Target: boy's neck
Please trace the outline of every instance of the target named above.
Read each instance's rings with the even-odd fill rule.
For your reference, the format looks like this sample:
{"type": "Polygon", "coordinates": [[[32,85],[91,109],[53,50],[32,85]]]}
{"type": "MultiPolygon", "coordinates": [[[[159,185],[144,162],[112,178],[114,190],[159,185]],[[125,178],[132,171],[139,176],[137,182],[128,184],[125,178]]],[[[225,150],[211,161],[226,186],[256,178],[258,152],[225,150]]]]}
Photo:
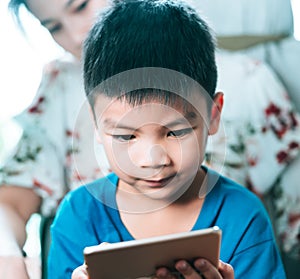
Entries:
{"type": "Polygon", "coordinates": [[[177,205],[173,204],[160,210],[148,213],[140,214],[133,214],[124,212],[120,212],[120,216],[123,223],[132,236],[136,239],[146,238],[156,236],[169,234],[182,232],[191,231],[198,219],[205,199],[199,199],[194,200],[190,202],[184,206],[183,204],[177,205]]]}
{"type": "MultiPolygon", "coordinates": [[[[138,206],[143,206],[143,211],[138,211],[136,205],[132,211],[128,210],[126,211],[120,210],[120,216],[125,226],[132,236],[137,239],[142,238],[186,231],[190,231],[193,227],[197,220],[201,211],[204,202],[204,198],[199,197],[199,191],[202,184],[205,179],[205,172],[202,168],[197,174],[193,182],[187,191],[176,201],[165,206],[162,201],[151,200],[151,205],[148,203],[149,209],[157,205],[156,210],[150,210],[146,211],[146,206],[145,201],[138,203],[138,206]]],[[[119,208],[125,203],[133,205],[134,201],[126,200],[128,201],[123,200],[124,197],[117,196],[117,200],[119,208]]]]}
{"type": "Polygon", "coordinates": [[[169,206],[185,206],[191,202],[200,198],[199,197],[200,190],[202,187],[206,187],[206,180],[207,182],[206,176],[206,172],[203,170],[205,169],[200,168],[198,172],[190,186],[184,194],[178,199],[169,206]]]}

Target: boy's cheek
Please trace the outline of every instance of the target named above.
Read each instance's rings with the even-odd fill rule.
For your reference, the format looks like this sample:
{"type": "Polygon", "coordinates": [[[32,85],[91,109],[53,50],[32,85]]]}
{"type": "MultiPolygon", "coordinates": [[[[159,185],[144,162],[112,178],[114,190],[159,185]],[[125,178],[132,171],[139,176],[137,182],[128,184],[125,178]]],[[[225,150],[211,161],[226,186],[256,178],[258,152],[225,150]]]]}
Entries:
{"type": "Polygon", "coordinates": [[[127,174],[131,174],[131,175],[135,172],[137,168],[136,166],[130,157],[127,148],[125,148],[116,144],[111,141],[109,142],[104,142],[103,141],[106,154],[111,166],[114,170],[115,171],[120,171],[127,174]]]}

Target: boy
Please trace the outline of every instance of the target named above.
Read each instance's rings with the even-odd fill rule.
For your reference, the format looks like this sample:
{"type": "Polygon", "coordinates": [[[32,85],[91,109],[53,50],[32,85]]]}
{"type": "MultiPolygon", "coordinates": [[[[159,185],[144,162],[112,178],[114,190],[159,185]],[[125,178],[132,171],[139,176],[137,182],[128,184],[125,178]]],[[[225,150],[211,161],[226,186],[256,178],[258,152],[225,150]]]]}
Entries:
{"type": "MultiPolygon", "coordinates": [[[[84,74],[85,88],[91,107],[99,139],[103,145],[113,173],[106,177],[69,193],[62,203],[52,227],[52,243],[49,259],[49,278],[68,278],[73,273],[73,278],[88,278],[84,265],[74,269],[83,263],[83,247],[107,242],[118,242],[216,226],[223,230],[220,262],[218,270],[204,259],[196,259],[192,266],[183,259],[175,263],[175,267],[184,278],[233,278],[235,273],[236,278],[285,278],[284,272],[267,215],[258,199],[244,188],[210,170],[202,165],[207,138],[218,130],[224,95],[215,92],[217,76],[214,54],[214,41],[208,27],[193,9],[178,1],[166,0],[124,0],[116,3],[106,12],[91,30],[84,49],[84,74]]],[[[174,278],[166,268],[159,268],[154,275],[159,278],[174,278]]]]}

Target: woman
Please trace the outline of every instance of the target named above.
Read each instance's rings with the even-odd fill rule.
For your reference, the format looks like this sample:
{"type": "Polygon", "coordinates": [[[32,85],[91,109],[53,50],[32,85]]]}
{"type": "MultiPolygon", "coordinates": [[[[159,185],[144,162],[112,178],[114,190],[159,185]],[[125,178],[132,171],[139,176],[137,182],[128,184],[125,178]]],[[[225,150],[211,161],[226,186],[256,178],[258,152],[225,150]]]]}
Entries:
{"type": "Polygon", "coordinates": [[[45,67],[41,84],[35,98],[30,106],[14,119],[23,127],[23,134],[14,154],[1,170],[2,176],[0,191],[1,242],[8,244],[0,247],[0,274],[7,274],[5,278],[28,278],[21,251],[26,237],[25,232],[25,225],[31,214],[40,210],[43,215],[50,215],[55,212],[58,202],[68,190],[102,175],[102,171],[106,171],[107,167],[104,157],[96,158],[93,151],[90,147],[93,143],[93,138],[87,134],[93,135],[93,126],[88,126],[91,122],[85,106],[85,96],[82,85],[80,60],[82,43],[97,15],[109,3],[104,0],[52,0],[48,1],[38,0],[11,0],[10,6],[17,16],[19,8],[24,5],[35,17],[39,19],[44,27],[48,29],[55,41],[72,55],[63,60],[54,61],[45,67]],[[85,132],[90,128],[89,133],[85,132]]]}

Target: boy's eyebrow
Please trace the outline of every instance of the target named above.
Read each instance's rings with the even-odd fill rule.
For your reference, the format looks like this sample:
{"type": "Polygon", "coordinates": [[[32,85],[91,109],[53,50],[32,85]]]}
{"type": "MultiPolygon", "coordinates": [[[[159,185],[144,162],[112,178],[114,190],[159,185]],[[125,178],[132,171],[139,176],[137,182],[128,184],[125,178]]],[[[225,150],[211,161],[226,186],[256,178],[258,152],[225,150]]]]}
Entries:
{"type": "Polygon", "coordinates": [[[128,126],[127,126],[124,124],[119,124],[119,122],[116,122],[111,119],[105,119],[104,122],[104,126],[106,126],[108,128],[115,128],[124,129],[131,130],[135,130],[135,128],[128,126]]]}
{"type": "MultiPolygon", "coordinates": [[[[196,119],[197,117],[196,113],[192,112],[187,112],[186,115],[181,118],[176,119],[173,121],[164,124],[165,127],[173,127],[177,125],[186,124],[187,121],[192,121],[196,119]]],[[[116,122],[109,118],[104,120],[104,126],[106,126],[106,128],[114,128],[130,130],[138,130],[134,127],[131,127],[125,124],[116,122]]]]}
{"type": "Polygon", "coordinates": [[[185,124],[188,122],[190,122],[196,119],[197,117],[195,113],[191,112],[192,113],[187,113],[184,117],[180,118],[177,119],[168,123],[164,124],[164,126],[169,127],[173,127],[178,125],[185,124]]]}
{"type": "Polygon", "coordinates": [[[197,119],[197,113],[193,112],[195,111],[189,111],[191,112],[186,112],[184,116],[185,118],[186,119],[190,121],[193,120],[197,119]]]}

